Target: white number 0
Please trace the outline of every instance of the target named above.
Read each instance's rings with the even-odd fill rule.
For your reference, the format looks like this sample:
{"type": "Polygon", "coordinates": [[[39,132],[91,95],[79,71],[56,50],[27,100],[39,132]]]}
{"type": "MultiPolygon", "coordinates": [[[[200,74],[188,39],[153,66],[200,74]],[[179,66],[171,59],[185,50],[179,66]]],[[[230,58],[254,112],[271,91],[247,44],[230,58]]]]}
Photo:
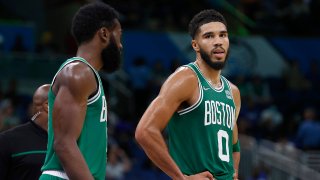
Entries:
{"type": "Polygon", "coordinates": [[[230,161],[229,152],[229,145],[228,147],[229,136],[226,131],[222,130],[219,130],[217,134],[218,138],[218,152],[219,158],[223,161],[229,162],[230,161]],[[223,137],[225,140],[225,144],[226,154],[223,154],[223,143],[222,145],[223,141],[223,137]]]}

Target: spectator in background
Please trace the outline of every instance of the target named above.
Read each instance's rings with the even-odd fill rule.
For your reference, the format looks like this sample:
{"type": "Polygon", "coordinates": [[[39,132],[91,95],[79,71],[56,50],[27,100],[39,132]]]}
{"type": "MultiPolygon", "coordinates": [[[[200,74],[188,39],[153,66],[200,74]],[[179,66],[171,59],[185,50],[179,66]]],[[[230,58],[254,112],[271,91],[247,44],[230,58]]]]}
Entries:
{"type": "Polygon", "coordinates": [[[311,150],[320,149],[320,124],[316,119],[316,110],[312,108],[309,107],[304,110],[303,115],[303,121],[299,126],[297,134],[296,142],[296,146],[301,149],[304,150],[311,150]]]}
{"type": "Polygon", "coordinates": [[[296,60],[291,60],[288,69],[285,70],[283,75],[285,80],[286,80],[288,88],[292,91],[298,93],[303,91],[309,87],[310,85],[306,78],[304,76],[303,72],[301,71],[299,62],[296,60]]]}
{"type": "MultiPolygon", "coordinates": [[[[270,103],[271,102],[271,98],[269,84],[263,81],[259,75],[255,75],[252,77],[252,81],[247,85],[248,87],[249,94],[255,102],[256,104],[264,106],[270,103]]],[[[241,88],[240,91],[241,93],[241,88]]]]}
{"type": "Polygon", "coordinates": [[[126,174],[131,168],[131,162],[127,155],[125,151],[116,145],[112,145],[112,146],[110,149],[108,156],[108,161],[106,169],[106,179],[111,180],[123,180],[125,176],[125,172],[126,174]]]}
{"type": "Polygon", "coordinates": [[[15,107],[19,101],[18,92],[17,92],[18,83],[16,79],[11,79],[9,82],[8,87],[4,95],[6,99],[7,98],[10,99],[15,107]]]}
{"type": "Polygon", "coordinates": [[[261,111],[260,116],[259,124],[259,128],[258,132],[262,138],[271,140],[275,140],[279,135],[278,132],[279,128],[283,121],[283,117],[281,113],[275,105],[270,105],[270,106],[261,111]]]}
{"type": "Polygon", "coordinates": [[[287,100],[288,108],[289,109],[294,112],[298,112],[301,108],[301,104],[302,104],[304,100],[303,97],[305,97],[305,93],[306,91],[307,93],[311,86],[310,87],[310,82],[306,79],[302,71],[301,71],[299,62],[296,60],[291,60],[290,62],[290,66],[284,71],[283,76],[284,79],[287,87],[286,95],[287,100]]]}
{"type": "Polygon", "coordinates": [[[15,109],[13,104],[11,100],[10,99],[6,99],[2,101],[0,105],[0,131],[3,131],[14,127],[20,124],[20,120],[15,114],[15,109]]]}
{"type": "Polygon", "coordinates": [[[241,124],[242,128],[244,128],[246,134],[249,135],[256,136],[259,131],[258,127],[259,125],[259,118],[261,111],[261,110],[259,107],[251,97],[249,97],[245,100],[242,101],[245,103],[243,103],[239,117],[239,124],[241,124]]]}
{"type": "Polygon", "coordinates": [[[47,96],[49,89],[50,85],[47,84],[40,87],[35,91],[33,98],[32,108],[33,116],[29,122],[4,132],[0,134],[0,179],[3,180],[31,180],[38,179],[41,173],[40,169],[44,161],[47,143],[48,105],[47,96]]]}

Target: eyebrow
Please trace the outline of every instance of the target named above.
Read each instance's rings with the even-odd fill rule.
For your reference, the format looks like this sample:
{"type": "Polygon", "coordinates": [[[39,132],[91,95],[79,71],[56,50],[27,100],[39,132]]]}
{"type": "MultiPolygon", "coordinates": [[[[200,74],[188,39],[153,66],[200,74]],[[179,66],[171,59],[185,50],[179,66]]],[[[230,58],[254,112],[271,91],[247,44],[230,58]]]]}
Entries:
{"type": "MultiPolygon", "coordinates": [[[[210,32],[206,32],[201,36],[204,36],[214,34],[214,32],[212,31],[208,31],[210,32]]],[[[221,30],[223,31],[218,31],[217,33],[221,34],[225,34],[229,33],[225,30],[221,30]]]]}

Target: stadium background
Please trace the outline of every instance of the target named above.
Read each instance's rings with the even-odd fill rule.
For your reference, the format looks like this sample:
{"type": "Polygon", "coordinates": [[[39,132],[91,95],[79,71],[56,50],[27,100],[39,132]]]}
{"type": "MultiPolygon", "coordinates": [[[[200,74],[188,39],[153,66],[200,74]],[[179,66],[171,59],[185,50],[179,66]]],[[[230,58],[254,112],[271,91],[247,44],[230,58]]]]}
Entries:
{"type": "MultiPolygon", "coordinates": [[[[203,9],[214,8],[222,12],[227,19],[231,45],[231,51],[227,67],[222,73],[240,88],[242,99],[242,107],[238,122],[242,152],[240,174],[240,179],[250,180],[257,179],[318,179],[320,168],[320,127],[317,116],[320,106],[320,68],[320,0],[226,0],[157,0],[153,1],[141,0],[105,0],[120,12],[123,31],[123,69],[113,74],[102,74],[110,108],[108,117],[110,156],[112,163],[124,165],[129,171],[119,175],[120,179],[169,179],[151,163],[133,139],[135,127],[143,111],[158,91],[165,78],[179,66],[194,60],[194,54],[190,44],[190,38],[187,32],[187,25],[193,15],[203,9]],[[306,144],[308,140],[313,142],[306,144]]],[[[29,108],[33,91],[41,84],[50,82],[57,69],[64,60],[75,55],[76,46],[70,34],[71,19],[77,9],[90,0],[27,0],[0,0],[0,132],[30,120],[29,108]]]]}

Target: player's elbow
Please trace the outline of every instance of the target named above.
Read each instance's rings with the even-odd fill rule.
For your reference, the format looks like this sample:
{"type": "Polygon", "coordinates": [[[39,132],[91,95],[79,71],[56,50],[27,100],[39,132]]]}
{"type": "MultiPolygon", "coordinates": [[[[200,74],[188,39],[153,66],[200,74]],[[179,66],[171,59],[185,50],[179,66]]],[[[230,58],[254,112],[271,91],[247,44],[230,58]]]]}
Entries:
{"type": "Polygon", "coordinates": [[[140,126],[138,126],[135,132],[135,138],[138,143],[142,146],[143,146],[148,139],[149,134],[149,130],[147,128],[140,126]]]}
{"type": "Polygon", "coordinates": [[[142,128],[138,127],[137,128],[135,132],[135,137],[136,141],[140,144],[141,141],[143,141],[145,134],[145,132],[144,134],[142,128]]]}

